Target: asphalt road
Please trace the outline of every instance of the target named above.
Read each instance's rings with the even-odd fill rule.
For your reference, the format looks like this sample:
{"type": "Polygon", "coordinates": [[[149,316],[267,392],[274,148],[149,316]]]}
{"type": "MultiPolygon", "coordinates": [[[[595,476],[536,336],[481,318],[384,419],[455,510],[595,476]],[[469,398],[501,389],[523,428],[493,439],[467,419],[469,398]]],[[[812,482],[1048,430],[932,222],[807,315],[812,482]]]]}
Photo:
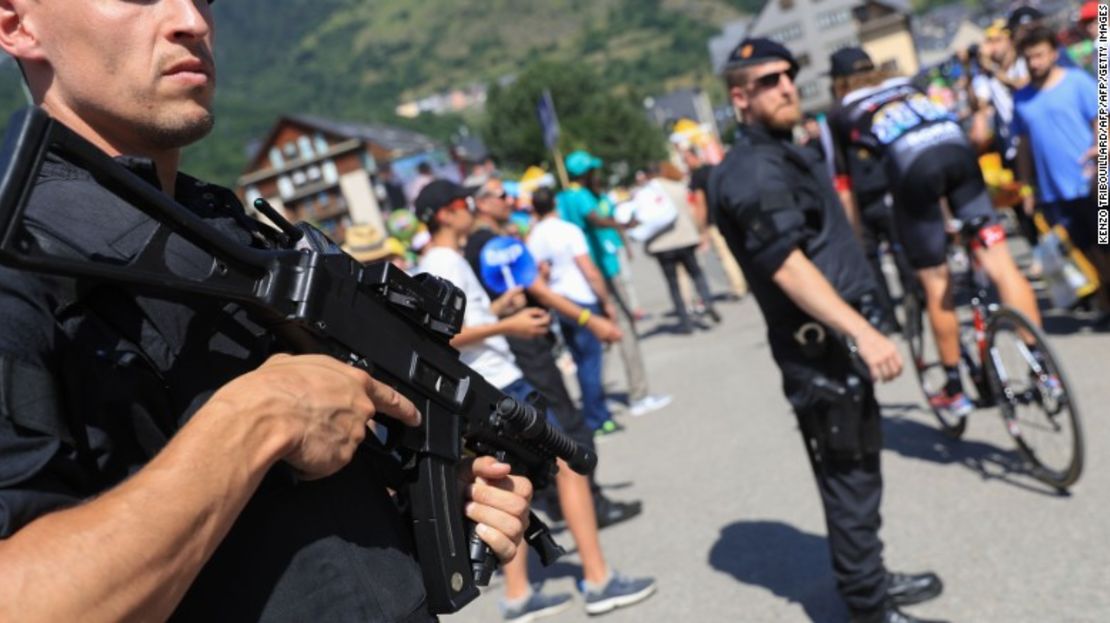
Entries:
{"type": "MultiPolygon", "coordinates": [[[[599,480],[612,498],[644,500],[644,515],[603,531],[602,542],[610,564],[624,573],[657,577],[659,592],[644,603],[590,620],[576,595],[574,608],[547,620],[565,623],[603,619],[610,623],[724,621],[841,623],[848,615],[834,588],[820,504],[793,417],[780,391],[780,377],[771,360],[762,317],[753,299],[720,304],[723,324],[692,336],[672,335],[665,328],[674,320],[661,313],[670,308],[661,274],[650,258],[634,262],[635,281],[643,306],[656,314],[639,328],[653,392],[671,393],[676,400],[668,408],[639,418],[623,417],[627,430],[602,441],[599,480]]],[[[942,597],[907,610],[920,616],[958,621],[1044,623],[1110,621],[1110,428],[1105,416],[1110,409],[1110,333],[1093,333],[1071,317],[1049,314],[1045,323],[1078,397],[1085,428],[1087,462],[1082,478],[1067,496],[1057,494],[1021,472],[1013,444],[995,408],[974,413],[963,440],[953,441],[940,434],[911,372],[879,389],[885,420],[883,530],[888,568],[904,571],[936,570],[947,585],[942,597]]],[[[533,563],[532,581],[546,581],[544,591],[573,593],[581,569],[573,553],[546,570],[533,563]]],[[[483,596],[458,615],[443,618],[447,623],[498,622],[499,576],[483,596]]],[[[571,550],[574,543],[564,531],[556,537],[571,550]]]]}

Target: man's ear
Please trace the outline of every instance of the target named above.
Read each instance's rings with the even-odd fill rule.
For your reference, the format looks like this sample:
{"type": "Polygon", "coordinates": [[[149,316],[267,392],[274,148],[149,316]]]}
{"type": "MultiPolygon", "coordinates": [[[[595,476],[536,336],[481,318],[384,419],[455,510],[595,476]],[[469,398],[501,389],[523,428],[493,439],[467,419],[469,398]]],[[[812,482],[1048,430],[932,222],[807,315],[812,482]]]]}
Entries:
{"type": "Polygon", "coordinates": [[[750,104],[746,90],[739,86],[733,86],[729,88],[729,96],[733,107],[736,112],[739,119],[742,120],[750,104]]]}
{"type": "Polygon", "coordinates": [[[23,0],[0,0],[0,49],[7,53],[19,61],[37,61],[45,58],[38,39],[34,33],[34,29],[26,14],[27,6],[23,0]]]}

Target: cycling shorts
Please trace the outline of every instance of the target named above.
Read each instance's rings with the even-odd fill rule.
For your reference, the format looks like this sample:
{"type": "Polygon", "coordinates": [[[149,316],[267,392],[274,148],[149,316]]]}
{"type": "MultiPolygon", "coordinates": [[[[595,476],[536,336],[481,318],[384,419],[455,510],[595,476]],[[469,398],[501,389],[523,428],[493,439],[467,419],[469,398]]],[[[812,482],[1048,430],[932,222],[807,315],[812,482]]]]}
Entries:
{"type": "MultiPolygon", "coordinates": [[[[897,180],[893,189],[895,204],[895,227],[908,261],[914,269],[931,268],[945,263],[948,237],[945,228],[945,215],[941,206],[941,199],[946,199],[954,217],[966,221],[982,215],[994,219],[994,209],[975,156],[969,148],[957,145],[942,145],[921,154],[897,180]]],[[[996,236],[987,239],[992,242],[998,241],[996,236]]]]}

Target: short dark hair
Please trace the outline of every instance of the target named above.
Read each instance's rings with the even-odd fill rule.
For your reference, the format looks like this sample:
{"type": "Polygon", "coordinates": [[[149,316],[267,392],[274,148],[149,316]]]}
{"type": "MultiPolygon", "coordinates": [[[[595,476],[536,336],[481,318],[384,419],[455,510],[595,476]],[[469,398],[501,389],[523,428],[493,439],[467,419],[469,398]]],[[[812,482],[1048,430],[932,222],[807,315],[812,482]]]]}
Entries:
{"type": "Polygon", "coordinates": [[[428,174],[432,173],[432,168],[431,164],[427,161],[421,161],[417,167],[417,171],[422,174],[428,174]]]}
{"type": "Polygon", "coordinates": [[[744,66],[727,70],[722,74],[727,88],[738,87],[743,87],[747,85],[749,81],[749,74],[750,66],[744,66]]]}
{"type": "Polygon", "coordinates": [[[1022,37],[1018,44],[1018,49],[1022,54],[1028,48],[1044,43],[1048,43],[1053,50],[1058,49],[1059,45],[1054,32],[1048,27],[1043,25],[1034,27],[1022,37]]]}
{"type": "Polygon", "coordinates": [[[542,186],[532,194],[532,206],[534,211],[541,217],[551,213],[555,207],[555,201],[554,196],[551,190],[542,186]]]}

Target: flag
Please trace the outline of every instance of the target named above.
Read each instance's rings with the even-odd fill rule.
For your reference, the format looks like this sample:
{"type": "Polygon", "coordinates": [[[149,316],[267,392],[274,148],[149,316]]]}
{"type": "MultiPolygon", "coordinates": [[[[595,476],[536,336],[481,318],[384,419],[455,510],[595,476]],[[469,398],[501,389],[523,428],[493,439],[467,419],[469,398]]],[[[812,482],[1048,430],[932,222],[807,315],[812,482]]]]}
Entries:
{"type": "Polygon", "coordinates": [[[536,110],[542,133],[544,142],[548,149],[554,149],[557,145],[560,133],[559,124],[551,95],[549,91],[545,88],[536,106],[536,110]]]}

